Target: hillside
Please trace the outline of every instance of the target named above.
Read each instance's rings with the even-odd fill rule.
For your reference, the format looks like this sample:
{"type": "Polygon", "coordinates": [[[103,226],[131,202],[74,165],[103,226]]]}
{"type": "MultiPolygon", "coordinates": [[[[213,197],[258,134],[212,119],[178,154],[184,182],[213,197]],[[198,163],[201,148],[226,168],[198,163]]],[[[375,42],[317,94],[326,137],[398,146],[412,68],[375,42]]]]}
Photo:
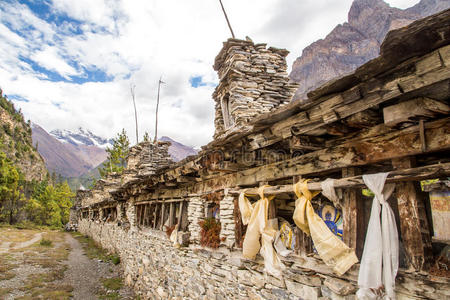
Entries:
{"type": "Polygon", "coordinates": [[[300,84],[295,96],[294,100],[306,99],[306,94],[310,91],[331,79],[341,76],[354,70],[366,62],[378,56],[380,46],[389,31],[409,24],[413,21],[450,8],[450,0],[423,0],[414,6],[404,10],[390,7],[384,0],[354,0],[348,15],[348,21],[335,27],[333,31],[324,38],[313,43],[304,49],[301,56],[294,61],[290,75],[290,79],[300,84]]]}
{"type": "Polygon", "coordinates": [[[13,162],[15,166],[19,168],[24,175],[26,181],[36,180],[37,181],[43,180],[48,173],[43,159],[38,152],[33,146],[32,139],[32,130],[29,122],[26,123],[21,112],[16,110],[13,104],[3,95],[0,89],[0,151],[4,152],[9,160],[13,162]]]}

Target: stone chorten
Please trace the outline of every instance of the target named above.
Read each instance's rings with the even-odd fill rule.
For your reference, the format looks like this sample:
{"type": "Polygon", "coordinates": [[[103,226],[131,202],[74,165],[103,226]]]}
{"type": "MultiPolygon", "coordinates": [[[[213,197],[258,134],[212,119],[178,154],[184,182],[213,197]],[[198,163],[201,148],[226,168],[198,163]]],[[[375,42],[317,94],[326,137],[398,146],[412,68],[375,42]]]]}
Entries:
{"type": "Polygon", "coordinates": [[[254,44],[248,37],[247,40],[227,39],[215,60],[214,68],[218,73],[220,81],[213,94],[215,102],[215,130],[214,139],[234,128],[239,128],[256,116],[265,113],[290,102],[298,86],[296,83],[289,82],[287,71],[286,57],[289,52],[284,49],[271,48],[266,49],[266,44],[254,44]]]}

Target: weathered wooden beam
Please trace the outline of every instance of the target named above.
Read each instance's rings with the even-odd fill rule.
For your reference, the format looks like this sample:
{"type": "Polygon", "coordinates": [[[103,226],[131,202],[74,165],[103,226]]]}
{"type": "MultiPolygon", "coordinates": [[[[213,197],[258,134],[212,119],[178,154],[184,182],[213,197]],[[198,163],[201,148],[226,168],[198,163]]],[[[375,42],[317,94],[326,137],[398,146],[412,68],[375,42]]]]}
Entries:
{"type": "Polygon", "coordinates": [[[423,118],[431,118],[435,117],[440,114],[450,114],[450,106],[442,102],[438,101],[428,98],[420,97],[422,98],[417,98],[386,107],[383,110],[384,123],[388,126],[395,126],[402,123],[407,122],[416,121],[423,118]]]}
{"type": "MultiPolygon", "coordinates": [[[[431,85],[450,78],[450,67],[442,64],[439,67],[424,71],[426,73],[407,74],[384,82],[374,79],[360,84],[360,89],[365,91],[364,96],[360,99],[351,103],[346,103],[343,97],[339,94],[305,111],[303,111],[291,117],[272,125],[271,132],[275,135],[285,138],[289,136],[290,128],[295,126],[297,134],[306,133],[311,130],[318,128],[335,121],[345,118],[362,111],[375,107],[380,104],[406,93],[431,85]]],[[[411,63],[416,65],[421,63],[427,57],[422,57],[411,63]]],[[[434,52],[438,53],[438,49],[434,52]]]]}
{"type": "MultiPolygon", "coordinates": [[[[364,244],[364,209],[362,201],[361,202],[362,193],[360,189],[346,188],[343,194],[343,203],[342,209],[343,219],[343,240],[349,247],[354,249],[358,257],[361,257],[364,244]]],[[[352,167],[350,168],[342,168],[342,178],[359,176],[361,172],[358,168],[352,167]]]]}
{"type": "MultiPolygon", "coordinates": [[[[413,168],[401,169],[390,171],[386,181],[387,183],[406,182],[417,181],[444,176],[450,175],[450,163],[444,163],[438,164],[413,168]]],[[[362,188],[366,187],[361,175],[337,179],[334,180],[334,188],[362,188]]],[[[294,193],[293,185],[280,185],[278,186],[271,186],[264,189],[264,193],[267,195],[273,195],[285,193],[294,193]]],[[[258,195],[258,188],[248,188],[246,189],[230,189],[228,192],[235,195],[244,192],[248,195],[258,195]]],[[[308,182],[308,190],[315,190],[319,191],[322,190],[321,186],[321,182],[308,182]]]]}
{"type": "MultiPolygon", "coordinates": [[[[416,182],[407,181],[409,182],[400,182],[396,184],[396,195],[398,203],[398,208],[400,219],[401,235],[407,256],[408,266],[418,271],[429,268],[432,258],[431,237],[427,219],[424,201],[428,201],[425,193],[421,192],[420,185],[416,182]]],[[[392,160],[393,167],[397,169],[412,168],[415,163],[414,159],[410,157],[392,160]]]]}
{"type": "Polygon", "coordinates": [[[299,135],[297,136],[292,136],[289,141],[290,143],[290,148],[293,150],[319,150],[325,147],[325,141],[323,138],[311,136],[303,135],[299,135]]]}
{"type": "Polygon", "coordinates": [[[344,167],[364,165],[394,158],[435,151],[441,151],[450,149],[450,121],[447,117],[446,119],[428,123],[424,126],[426,127],[427,151],[423,153],[420,141],[418,126],[412,126],[401,130],[395,131],[380,132],[378,136],[370,137],[355,141],[349,141],[341,145],[321,150],[290,159],[246,170],[238,173],[236,177],[236,184],[241,186],[252,185],[262,181],[269,181],[299,175],[310,174],[344,167]]]}

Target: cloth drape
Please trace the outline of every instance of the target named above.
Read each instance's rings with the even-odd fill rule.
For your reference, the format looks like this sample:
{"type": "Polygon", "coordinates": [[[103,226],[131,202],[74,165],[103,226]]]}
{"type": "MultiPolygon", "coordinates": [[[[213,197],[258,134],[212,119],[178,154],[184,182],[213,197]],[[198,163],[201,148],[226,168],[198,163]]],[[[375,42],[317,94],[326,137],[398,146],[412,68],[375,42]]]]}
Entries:
{"type": "Polygon", "coordinates": [[[335,272],[339,275],[342,275],[350,269],[358,260],[353,249],[351,249],[336,236],[331,232],[323,220],[315,213],[310,200],[320,192],[311,193],[308,189],[307,184],[308,180],[304,180],[294,185],[294,190],[298,198],[295,204],[295,208],[293,218],[295,223],[302,231],[311,236],[315,247],[319,255],[328,266],[332,267],[335,272]]]}
{"type": "Polygon", "coordinates": [[[328,178],[327,179],[321,182],[322,194],[324,196],[330,200],[336,208],[341,208],[341,207],[338,196],[337,195],[334,186],[334,179],[328,178]]]}
{"type": "Polygon", "coordinates": [[[363,175],[363,181],[367,186],[375,195],[373,200],[371,212],[358,279],[359,289],[357,293],[357,297],[362,300],[383,299],[395,299],[395,294],[394,290],[395,284],[395,279],[398,269],[398,259],[399,245],[397,228],[393,211],[387,201],[395,188],[395,184],[384,184],[389,173],[377,173],[379,174],[363,175]],[[385,297],[379,297],[379,291],[383,285],[386,293],[385,297]],[[381,213],[381,223],[380,220],[380,211],[381,213]]]}
{"type": "Polygon", "coordinates": [[[271,226],[268,221],[268,211],[269,203],[274,197],[264,197],[264,188],[267,186],[261,186],[258,191],[260,198],[257,202],[252,205],[244,193],[241,193],[239,197],[239,207],[244,225],[248,225],[243,244],[243,257],[250,259],[255,259],[257,253],[260,252],[264,259],[265,265],[265,270],[270,274],[274,276],[280,276],[284,268],[285,268],[278,255],[273,248],[273,243],[276,236],[277,230],[271,226]]]}

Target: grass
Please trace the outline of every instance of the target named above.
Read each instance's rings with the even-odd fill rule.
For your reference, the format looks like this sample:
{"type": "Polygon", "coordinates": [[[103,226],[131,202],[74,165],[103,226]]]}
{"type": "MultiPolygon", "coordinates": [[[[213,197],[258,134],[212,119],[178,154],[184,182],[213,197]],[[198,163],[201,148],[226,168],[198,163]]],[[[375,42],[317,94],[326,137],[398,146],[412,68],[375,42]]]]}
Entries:
{"type": "Polygon", "coordinates": [[[110,290],[119,290],[121,289],[123,285],[123,281],[121,277],[114,277],[112,278],[108,278],[102,279],[103,286],[107,289],[110,290]]]}
{"type": "Polygon", "coordinates": [[[50,247],[54,244],[53,243],[51,240],[45,239],[41,239],[40,244],[41,246],[50,247]]]}
{"type": "Polygon", "coordinates": [[[114,277],[110,278],[103,278],[102,280],[103,288],[98,295],[99,299],[104,299],[113,300],[120,299],[120,295],[118,292],[123,286],[123,279],[120,277],[114,277]]]}
{"type": "Polygon", "coordinates": [[[87,257],[91,259],[98,259],[106,262],[110,262],[116,265],[120,263],[120,258],[118,255],[109,253],[95,242],[94,240],[77,232],[72,232],[73,237],[77,239],[80,242],[87,257]]]}
{"type": "MultiPolygon", "coordinates": [[[[0,289],[0,299],[2,299],[1,293],[9,293],[13,290],[20,290],[25,292],[25,295],[15,299],[20,299],[24,300],[31,299],[48,299],[52,300],[69,299],[72,295],[73,288],[69,285],[61,284],[60,281],[64,278],[64,274],[68,266],[62,263],[68,258],[70,248],[65,239],[65,234],[60,231],[51,231],[46,227],[47,232],[43,232],[41,240],[27,247],[15,249],[9,249],[7,254],[0,260],[0,279],[10,277],[16,275],[10,270],[24,266],[32,265],[38,268],[36,272],[27,276],[20,286],[17,286],[10,290],[0,289]]],[[[0,235],[2,239],[12,242],[23,242],[31,239],[39,230],[19,229],[7,226],[0,226],[0,235]]]]}

